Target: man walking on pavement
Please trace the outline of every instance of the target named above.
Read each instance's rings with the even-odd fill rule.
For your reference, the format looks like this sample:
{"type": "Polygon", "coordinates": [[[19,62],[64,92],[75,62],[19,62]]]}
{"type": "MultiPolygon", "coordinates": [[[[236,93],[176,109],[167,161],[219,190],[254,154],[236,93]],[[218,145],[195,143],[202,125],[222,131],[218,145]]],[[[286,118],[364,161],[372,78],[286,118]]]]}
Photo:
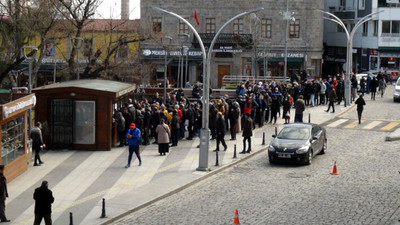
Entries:
{"type": "Polygon", "coordinates": [[[52,225],[51,213],[51,206],[54,201],[54,198],[51,190],[48,189],[48,183],[47,181],[43,181],[40,187],[35,189],[35,191],[33,197],[35,201],[35,211],[34,209],[35,216],[34,225],[40,225],[42,220],[43,218],[45,222],[45,225],[52,225]]]}
{"type": "Polygon", "coordinates": [[[330,112],[329,111],[332,106],[332,113],[336,113],[335,112],[334,104],[336,100],[337,102],[337,96],[335,90],[336,89],[331,88],[330,92],[329,93],[329,105],[327,110],[326,111],[326,112],[330,112]]]}
{"type": "Polygon", "coordinates": [[[216,143],[216,150],[214,150],[214,152],[219,151],[219,146],[221,142],[224,147],[224,151],[226,151],[227,147],[226,143],[225,142],[224,138],[226,131],[225,122],[223,118],[223,116],[221,112],[218,112],[217,115],[216,134],[217,132],[216,143]]]}
{"type": "Polygon", "coordinates": [[[253,121],[250,117],[250,113],[246,113],[245,116],[243,127],[243,134],[242,132],[243,140],[243,151],[239,153],[241,154],[250,153],[251,151],[251,141],[253,126],[253,121]],[[246,148],[246,139],[248,142],[249,146],[247,151],[245,150],[246,148]]]}
{"type": "Polygon", "coordinates": [[[42,124],[39,122],[37,122],[35,127],[32,128],[30,134],[30,136],[32,140],[32,147],[35,152],[34,162],[34,166],[39,166],[44,163],[40,158],[40,153],[41,149],[46,147],[46,146],[43,141],[41,129],[42,129],[42,124]]]}
{"type": "Polygon", "coordinates": [[[4,175],[4,165],[0,165],[0,222],[9,222],[11,221],[7,219],[5,215],[5,201],[8,196],[7,183],[6,177],[4,175]]]}
{"type": "Polygon", "coordinates": [[[129,169],[131,161],[132,159],[133,153],[134,151],[139,161],[139,166],[143,165],[142,164],[142,160],[141,159],[139,146],[141,141],[141,133],[139,129],[137,128],[136,127],[135,123],[131,123],[130,126],[129,130],[127,132],[126,136],[128,140],[129,148],[128,164],[124,167],[129,169]]]}
{"type": "Polygon", "coordinates": [[[364,100],[362,95],[360,95],[358,99],[355,102],[356,106],[357,104],[357,109],[359,124],[361,124],[361,120],[363,109],[364,109],[364,105],[366,105],[366,104],[364,100]]]}

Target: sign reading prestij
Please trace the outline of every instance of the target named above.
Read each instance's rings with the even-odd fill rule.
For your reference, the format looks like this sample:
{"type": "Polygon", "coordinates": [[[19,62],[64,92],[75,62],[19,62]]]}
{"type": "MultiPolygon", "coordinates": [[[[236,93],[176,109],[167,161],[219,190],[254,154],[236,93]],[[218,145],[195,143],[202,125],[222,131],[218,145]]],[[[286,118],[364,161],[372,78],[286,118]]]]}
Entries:
{"type": "Polygon", "coordinates": [[[3,119],[5,119],[12,115],[21,111],[22,110],[26,110],[35,106],[36,104],[36,97],[33,93],[32,95],[27,96],[13,101],[2,106],[2,113],[3,119]]]}

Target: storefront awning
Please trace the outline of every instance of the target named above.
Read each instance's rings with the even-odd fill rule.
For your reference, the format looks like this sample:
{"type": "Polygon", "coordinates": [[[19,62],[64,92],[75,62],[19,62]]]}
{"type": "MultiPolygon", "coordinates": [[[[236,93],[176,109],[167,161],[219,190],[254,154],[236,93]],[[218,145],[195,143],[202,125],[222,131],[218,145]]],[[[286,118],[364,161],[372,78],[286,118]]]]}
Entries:
{"type": "MultiPolygon", "coordinates": [[[[288,58],[287,61],[289,66],[301,66],[303,64],[304,60],[304,58],[288,58]]],[[[284,58],[267,58],[269,59],[265,59],[265,62],[268,62],[268,65],[272,66],[274,65],[278,65],[280,61],[281,62],[284,62],[284,58]]],[[[262,64],[264,63],[264,58],[262,58],[258,60],[258,64],[262,64]]]]}
{"type": "Polygon", "coordinates": [[[400,53],[400,47],[379,47],[379,52],[383,52],[396,53],[400,53]]]}

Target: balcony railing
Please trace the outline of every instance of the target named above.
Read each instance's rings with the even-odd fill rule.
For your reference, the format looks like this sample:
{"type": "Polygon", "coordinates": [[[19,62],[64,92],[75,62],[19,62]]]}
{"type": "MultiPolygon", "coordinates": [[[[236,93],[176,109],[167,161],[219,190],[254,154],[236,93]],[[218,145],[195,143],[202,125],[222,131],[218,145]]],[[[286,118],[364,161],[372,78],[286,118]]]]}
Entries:
{"type": "MultiPolygon", "coordinates": [[[[217,47],[218,46],[225,45],[231,45],[240,46],[246,48],[250,48],[254,45],[253,40],[252,34],[237,34],[227,33],[223,33],[221,34],[220,34],[216,42],[217,47]]],[[[215,36],[215,33],[201,33],[199,34],[203,42],[206,46],[209,46],[215,36]]],[[[193,41],[194,46],[199,44],[196,38],[194,36],[193,41]]]]}

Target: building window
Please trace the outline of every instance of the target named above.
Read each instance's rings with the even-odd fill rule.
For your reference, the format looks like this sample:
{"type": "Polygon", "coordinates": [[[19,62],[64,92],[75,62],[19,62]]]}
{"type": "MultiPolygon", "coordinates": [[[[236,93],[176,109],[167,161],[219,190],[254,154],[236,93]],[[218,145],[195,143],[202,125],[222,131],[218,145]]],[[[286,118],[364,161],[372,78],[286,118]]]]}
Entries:
{"type": "Polygon", "coordinates": [[[84,38],[83,41],[83,51],[82,49],[84,57],[89,58],[93,55],[94,51],[94,39],[92,38],[84,38]]]}
{"type": "Polygon", "coordinates": [[[355,23],[350,23],[350,27],[349,32],[350,32],[354,29],[355,25],[355,23]]]}
{"type": "Polygon", "coordinates": [[[385,34],[390,34],[390,31],[391,21],[382,21],[382,33],[385,34]]]}
{"type": "Polygon", "coordinates": [[[206,18],[206,33],[216,33],[216,19],[214,18],[206,18]]]}
{"type": "Polygon", "coordinates": [[[162,18],[160,17],[153,17],[152,20],[152,31],[157,33],[160,32],[161,32],[162,28],[162,18]]]}
{"type": "Polygon", "coordinates": [[[336,24],[337,30],[337,32],[342,33],[346,31],[344,29],[341,25],[337,24],[336,24]]]}
{"type": "Polygon", "coordinates": [[[339,10],[345,10],[346,8],[346,0],[340,0],[339,10]]]}
{"type": "Polygon", "coordinates": [[[123,58],[124,59],[129,57],[129,49],[128,40],[125,36],[125,38],[120,39],[120,45],[117,52],[116,56],[119,58],[123,58]]]}
{"type": "Polygon", "coordinates": [[[262,19],[262,36],[265,38],[271,38],[272,21],[271,19],[262,19]]]}
{"type": "Polygon", "coordinates": [[[368,22],[366,22],[364,23],[363,24],[362,36],[368,36],[368,22]]]}
{"type": "Polygon", "coordinates": [[[373,36],[377,36],[378,32],[378,21],[373,21],[373,36]]]}
{"type": "Polygon", "coordinates": [[[187,34],[188,34],[188,30],[189,32],[187,24],[181,21],[179,23],[179,33],[180,35],[187,34]]]}
{"type": "Polygon", "coordinates": [[[233,33],[236,34],[242,34],[243,32],[243,18],[238,18],[240,19],[236,19],[233,24],[233,33]]]}
{"type": "Polygon", "coordinates": [[[365,0],[359,0],[359,8],[360,10],[364,10],[365,8],[365,0]]]}
{"type": "Polygon", "coordinates": [[[1,126],[2,132],[2,141],[1,150],[2,164],[7,165],[14,161],[19,157],[25,155],[25,147],[24,149],[25,142],[24,121],[24,117],[22,116],[5,124],[1,126]]]}
{"type": "Polygon", "coordinates": [[[292,38],[299,38],[300,36],[300,20],[296,20],[294,21],[290,21],[289,28],[289,37],[292,38]]]}
{"type": "Polygon", "coordinates": [[[400,21],[392,21],[392,27],[391,31],[392,29],[392,34],[396,34],[396,37],[400,36],[398,35],[400,32],[400,21]]]}

